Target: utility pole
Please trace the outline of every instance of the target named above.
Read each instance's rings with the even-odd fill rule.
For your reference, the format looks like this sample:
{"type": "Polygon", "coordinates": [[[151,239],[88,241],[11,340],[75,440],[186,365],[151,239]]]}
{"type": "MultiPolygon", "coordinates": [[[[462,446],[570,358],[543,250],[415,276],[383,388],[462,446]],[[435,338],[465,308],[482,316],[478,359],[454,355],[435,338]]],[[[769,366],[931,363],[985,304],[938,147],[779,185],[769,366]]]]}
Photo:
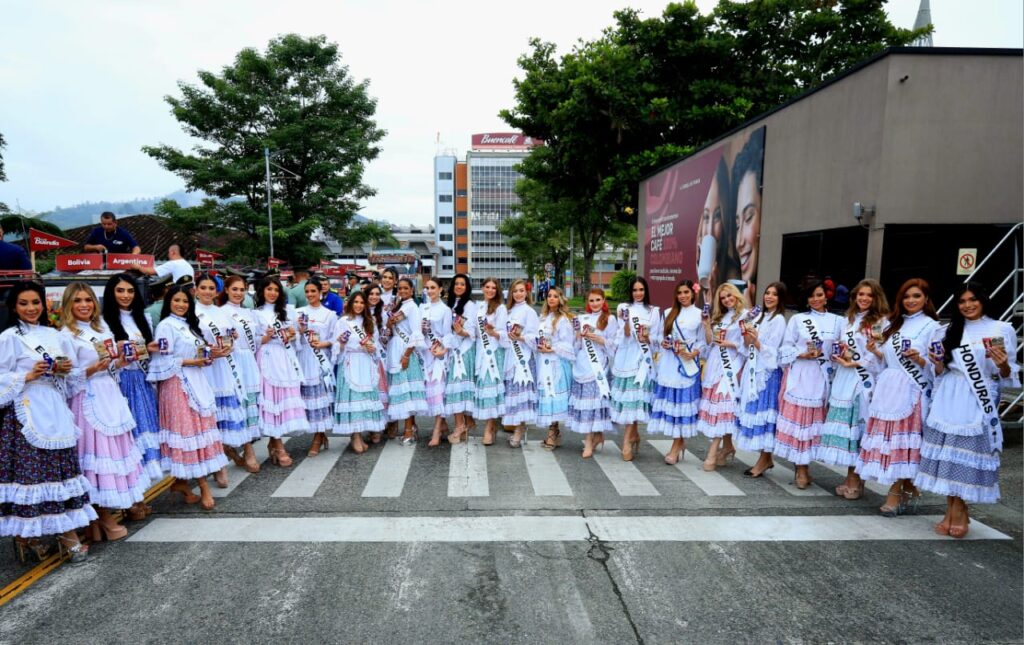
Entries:
{"type": "Polygon", "coordinates": [[[575,279],[574,266],[574,227],[570,226],[570,266],[569,275],[570,279],[567,285],[567,290],[566,298],[571,299],[574,295],[574,283],[575,279]]]}
{"type": "Polygon", "coordinates": [[[269,148],[264,147],[265,158],[266,180],[267,206],[269,229],[269,256],[274,257],[273,229],[272,212],[271,183],[269,148]]]}

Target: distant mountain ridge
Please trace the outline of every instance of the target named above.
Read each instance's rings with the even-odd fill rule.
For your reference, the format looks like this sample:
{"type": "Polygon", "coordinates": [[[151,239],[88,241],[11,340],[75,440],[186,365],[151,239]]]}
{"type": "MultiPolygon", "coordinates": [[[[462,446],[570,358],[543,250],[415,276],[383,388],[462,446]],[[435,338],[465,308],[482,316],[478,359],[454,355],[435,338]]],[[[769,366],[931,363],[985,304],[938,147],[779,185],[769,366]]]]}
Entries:
{"type": "Polygon", "coordinates": [[[119,216],[124,216],[153,213],[155,205],[164,199],[172,199],[184,207],[189,207],[197,205],[207,196],[201,192],[189,192],[182,189],[160,197],[139,199],[123,201],[109,201],[87,202],[68,207],[57,208],[37,217],[54,224],[63,229],[68,229],[97,223],[102,212],[109,211],[119,216]]]}

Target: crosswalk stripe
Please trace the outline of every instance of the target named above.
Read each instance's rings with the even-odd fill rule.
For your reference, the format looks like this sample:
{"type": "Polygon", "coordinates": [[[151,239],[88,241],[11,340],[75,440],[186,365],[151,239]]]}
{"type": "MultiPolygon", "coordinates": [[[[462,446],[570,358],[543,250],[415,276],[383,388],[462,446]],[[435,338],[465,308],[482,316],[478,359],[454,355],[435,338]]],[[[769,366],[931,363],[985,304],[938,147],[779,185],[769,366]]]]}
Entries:
{"type": "Polygon", "coordinates": [[[350,441],[349,437],[335,437],[332,442],[338,445],[327,451],[322,451],[315,457],[307,457],[301,461],[270,496],[276,498],[290,498],[313,497],[344,451],[348,446],[350,441]]]}
{"type": "MultiPolygon", "coordinates": [[[[685,477],[691,481],[706,494],[710,496],[745,496],[744,492],[718,472],[706,472],[701,467],[701,460],[688,450],[684,450],[682,458],[674,465],[685,477]]],[[[672,440],[647,440],[653,446],[663,455],[667,454],[672,444],[672,440]]]]}
{"type": "MultiPolygon", "coordinates": [[[[873,492],[882,496],[887,496],[890,487],[875,481],[869,481],[865,480],[865,488],[873,492]]],[[[845,478],[847,474],[847,468],[821,462],[814,462],[818,465],[822,466],[831,471],[843,476],[845,478]]]]}
{"type": "Polygon", "coordinates": [[[448,497],[486,497],[490,494],[489,489],[486,451],[481,439],[477,437],[469,437],[466,441],[451,446],[448,486],[448,497]]]}
{"type": "MultiPolygon", "coordinates": [[[[228,476],[228,486],[222,489],[215,486],[211,487],[212,495],[215,498],[223,498],[227,496],[237,488],[243,481],[249,477],[251,473],[229,461],[226,471],[228,476]]],[[[269,455],[268,450],[269,439],[265,438],[253,444],[256,461],[264,468],[269,455]]],[[[286,445],[291,437],[282,437],[282,443],[286,445]]]]}
{"type": "Polygon", "coordinates": [[[522,446],[522,452],[535,495],[540,496],[572,496],[573,492],[553,453],[546,450],[536,442],[531,442],[522,446]]]}
{"type": "Polygon", "coordinates": [[[639,470],[633,462],[623,461],[620,449],[612,442],[607,442],[605,449],[594,453],[593,458],[621,496],[660,496],[659,492],[639,470]]]}
{"type": "MultiPolygon", "coordinates": [[[[775,461],[772,469],[765,472],[763,476],[779,486],[788,493],[794,496],[831,496],[832,494],[816,484],[812,483],[805,489],[801,490],[795,486],[795,471],[782,465],[775,461]]],[[[736,458],[747,465],[752,466],[757,462],[759,455],[753,452],[736,450],[736,458]]]]}
{"type": "MultiPolygon", "coordinates": [[[[199,518],[157,518],[129,536],[128,542],[175,543],[215,542],[391,542],[432,542],[441,543],[488,542],[585,541],[595,536],[606,542],[791,542],[905,540],[928,541],[953,541],[950,537],[936,535],[932,528],[940,516],[905,516],[897,520],[876,516],[587,516],[573,515],[551,516],[515,516],[432,517],[359,516],[351,517],[199,518]]],[[[973,519],[970,532],[963,540],[1013,540],[1010,536],[973,519]]]]}
{"type": "Polygon", "coordinates": [[[362,492],[362,497],[400,497],[406,481],[416,449],[415,445],[411,446],[403,446],[398,440],[386,442],[362,492]]]}

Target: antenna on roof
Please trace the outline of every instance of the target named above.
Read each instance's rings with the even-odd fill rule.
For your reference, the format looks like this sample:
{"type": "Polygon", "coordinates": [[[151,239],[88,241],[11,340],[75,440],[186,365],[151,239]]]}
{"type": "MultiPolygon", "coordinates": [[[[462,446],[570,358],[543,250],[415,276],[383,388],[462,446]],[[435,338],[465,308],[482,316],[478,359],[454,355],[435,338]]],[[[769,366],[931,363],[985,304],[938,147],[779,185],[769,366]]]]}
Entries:
{"type": "MultiPolygon", "coordinates": [[[[913,27],[914,30],[925,28],[930,25],[934,27],[931,18],[929,0],[921,0],[916,18],[913,27]]],[[[911,43],[911,46],[924,47],[933,47],[932,33],[920,37],[911,43]]]]}

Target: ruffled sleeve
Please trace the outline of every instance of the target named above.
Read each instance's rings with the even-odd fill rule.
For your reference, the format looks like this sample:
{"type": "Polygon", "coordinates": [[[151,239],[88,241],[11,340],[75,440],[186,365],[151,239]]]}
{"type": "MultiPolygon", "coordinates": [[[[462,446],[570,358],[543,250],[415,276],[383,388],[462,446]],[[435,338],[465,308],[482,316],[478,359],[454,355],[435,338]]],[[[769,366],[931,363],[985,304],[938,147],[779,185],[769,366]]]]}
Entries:
{"type": "Polygon", "coordinates": [[[167,353],[159,351],[152,355],[147,376],[148,382],[157,382],[169,379],[176,376],[181,377],[182,373],[182,358],[177,357],[174,352],[175,339],[176,335],[169,321],[166,319],[158,324],[154,336],[154,340],[159,343],[162,339],[166,341],[168,348],[167,353]]]}
{"type": "Polygon", "coordinates": [[[24,389],[26,374],[15,369],[20,351],[20,342],[10,333],[0,335],[0,375],[0,407],[8,405],[18,398],[24,389]]]}
{"type": "Polygon", "coordinates": [[[1000,387],[1005,388],[1015,388],[1021,386],[1020,379],[1020,367],[1016,360],[1017,350],[1017,338],[1013,328],[1010,324],[1004,323],[1000,323],[1001,335],[1004,340],[1004,345],[1007,353],[1010,372],[1009,376],[1005,377],[999,377],[1000,387]]]}
{"type": "Polygon", "coordinates": [[[564,318],[558,322],[551,345],[552,349],[557,356],[568,361],[573,361],[575,358],[574,343],[575,335],[573,328],[572,319],[564,318]]]}
{"type": "Polygon", "coordinates": [[[93,361],[85,347],[85,341],[75,342],[72,332],[68,329],[63,329],[59,334],[62,353],[70,358],[72,362],[72,369],[65,377],[68,399],[72,398],[87,388],[87,378],[86,371],[93,361]]]}
{"type": "Polygon", "coordinates": [[[537,338],[539,331],[539,317],[536,311],[530,306],[525,307],[526,314],[523,323],[522,342],[527,345],[532,352],[536,351],[537,342],[537,338]]]}
{"type": "Polygon", "coordinates": [[[779,367],[780,350],[787,330],[785,317],[777,314],[761,327],[761,332],[758,337],[761,347],[758,357],[758,370],[773,371],[779,367]]]}
{"type": "Polygon", "coordinates": [[[930,328],[923,334],[928,339],[921,352],[924,362],[924,369],[929,380],[934,383],[937,376],[935,363],[928,359],[927,352],[932,343],[937,341],[941,342],[945,336],[946,326],[937,321],[932,321],[928,324],[930,328]]]}
{"type": "Polygon", "coordinates": [[[651,347],[657,351],[661,342],[664,338],[664,322],[661,310],[657,308],[653,308],[652,315],[650,321],[648,334],[651,347]]]}
{"type": "Polygon", "coordinates": [[[410,327],[410,342],[408,347],[417,348],[421,348],[425,347],[425,339],[422,332],[422,315],[418,306],[410,299],[402,304],[401,311],[405,316],[405,320],[410,327]]]}
{"type": "Polygon", "coordinates": [[[778,355],[778,366],[785,367],[790,365],[796,360],[798,355],[806,350],[806,346],[799,331],[799,315],[790,319],[786,327],[778,355]]]}

